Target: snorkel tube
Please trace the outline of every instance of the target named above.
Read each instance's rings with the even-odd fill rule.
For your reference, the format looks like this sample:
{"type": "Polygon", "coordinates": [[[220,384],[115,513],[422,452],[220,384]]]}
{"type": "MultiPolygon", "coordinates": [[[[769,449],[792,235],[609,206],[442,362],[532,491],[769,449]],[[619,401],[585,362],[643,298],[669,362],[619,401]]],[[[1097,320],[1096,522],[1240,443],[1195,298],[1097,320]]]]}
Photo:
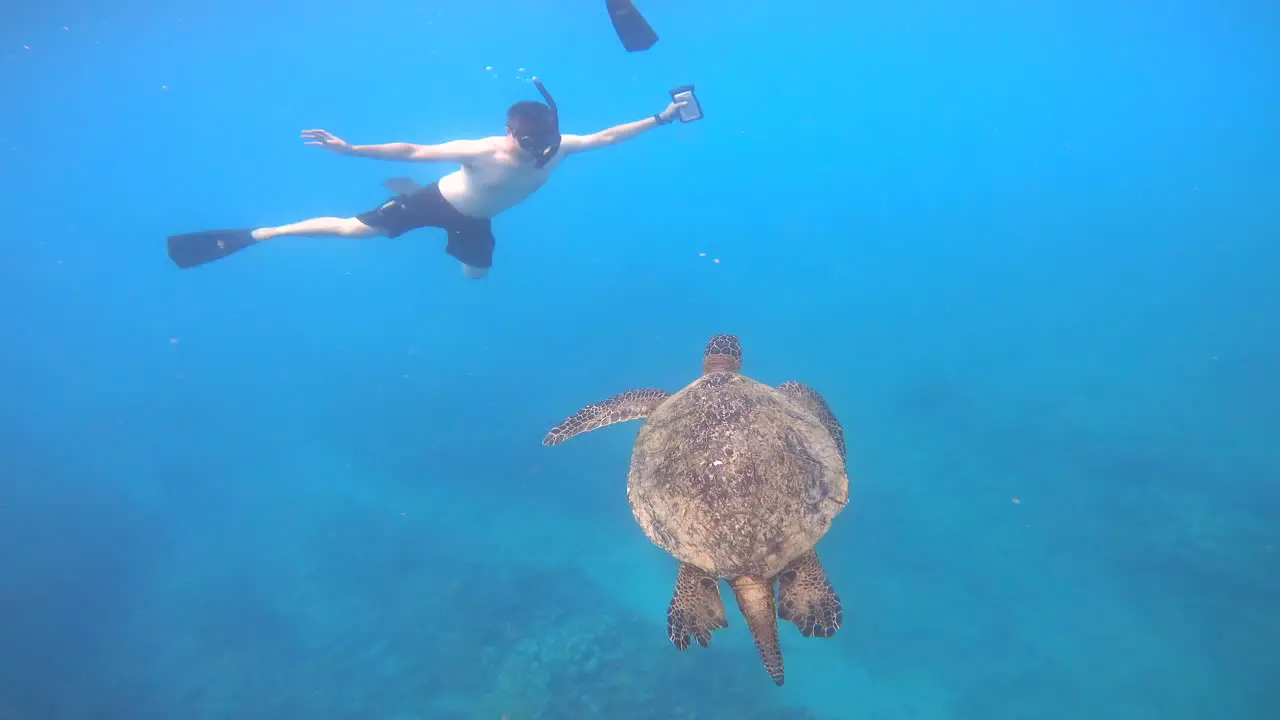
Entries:
{"type": "Polygon", "coordinates": [[[537,144],[542,147],[528,148],[536,155],[535,166],[539,168],[544,167],[554,156],[559,150],[561,143],[561,138],[559,122],[558,107],[554,99],[540,80],[535,77],[532,81],[550,108],[552,112],[554,126],[552,131],[544,138],[537,138],[544,141],[537,144]]]}

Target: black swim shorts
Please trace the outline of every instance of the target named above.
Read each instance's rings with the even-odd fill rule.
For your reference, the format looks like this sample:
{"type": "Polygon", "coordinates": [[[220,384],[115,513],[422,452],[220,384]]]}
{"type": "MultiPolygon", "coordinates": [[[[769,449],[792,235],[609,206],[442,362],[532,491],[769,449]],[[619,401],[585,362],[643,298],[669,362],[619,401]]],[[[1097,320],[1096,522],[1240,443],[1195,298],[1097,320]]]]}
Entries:
{"type": "Polygon", "coordinates": [[[374,209],[357,215],[356,219],[392,238],[414,229],[429,227],[445,229],[448,233],[446,252],[468,266],[482,269],[491,267],[495,243],[490,220],[470,217],[456,210],[442,195],[436,182],[407,195],[398,195],[374,209]]]}

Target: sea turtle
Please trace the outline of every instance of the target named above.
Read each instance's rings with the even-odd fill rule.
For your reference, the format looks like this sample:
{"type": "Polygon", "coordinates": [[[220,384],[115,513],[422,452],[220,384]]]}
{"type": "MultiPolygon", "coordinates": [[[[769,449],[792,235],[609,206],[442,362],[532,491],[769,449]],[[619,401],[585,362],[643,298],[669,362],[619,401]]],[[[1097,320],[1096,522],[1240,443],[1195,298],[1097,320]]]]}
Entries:
{"type": "Polygon", "coordinates": [[[842,624],[842,606],[817,557],[815,547],[849,499],[844,431],[824,399],[809,386],[790,381],[773,388],[741,375],[742,355],[738,336],[716,334],[705,347],[702,376],[673,395],[661,389],[634,389],[586,407],[550,430],[542,445],[553,446],[581,433],[633,419],[646,419],[635,440],[628,478],[628,496],[635,518],[651,541],[679,560],[675,591],[667,612],[669,638],[681,651],[689,648],[691,638],[706,648],[714,631],[728,626],[717,579],[728,579],[766,668],[776,684],[783,685],[784,673],[775,615],[794,623],[804,636],[832,637],[842,624]]]}

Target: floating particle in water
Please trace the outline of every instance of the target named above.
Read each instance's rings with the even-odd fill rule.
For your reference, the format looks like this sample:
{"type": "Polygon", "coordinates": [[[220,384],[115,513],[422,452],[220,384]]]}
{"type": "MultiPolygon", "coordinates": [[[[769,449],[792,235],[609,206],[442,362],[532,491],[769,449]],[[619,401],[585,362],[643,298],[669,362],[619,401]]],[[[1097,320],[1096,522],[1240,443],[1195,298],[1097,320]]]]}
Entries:
{"type": "Polygon", "coordinates": [[[713,263],[716,264],[720,264],[721,260],[718,258],[713,258],[713,263]]]}
{"type": "Polygon", "coordinates": [[[700,257],[704,257],[708,254],[705,252],[699,252],[698,255],[700,257]]]}
{"type": "Polygon", "coordinates": [[[175,337],[171,337],[168,342],[172,345],[175,345],[179,343],[179,338],[175,337]]]}
{"type": "Polygon", "coordinates": [[[493,71],[493,66],[485,66],[485,71],[493,71]]]}
{"type": "Polygon", "coordinates": [[[1021,505],[1021,498],[1016,496],[1012,498],[1012,504],[1017,505],[1021,505]]]}

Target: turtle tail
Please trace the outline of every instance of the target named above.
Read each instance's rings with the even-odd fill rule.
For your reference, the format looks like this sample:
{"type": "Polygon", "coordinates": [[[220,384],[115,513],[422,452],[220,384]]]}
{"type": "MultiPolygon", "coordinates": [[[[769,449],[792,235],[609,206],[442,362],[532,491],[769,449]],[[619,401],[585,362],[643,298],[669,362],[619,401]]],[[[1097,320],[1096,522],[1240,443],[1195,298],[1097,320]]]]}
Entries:
{"type": "Polygon", "coordinates": [[[730,581],[739,607],[751,631],[763,663],[776,685],[782,686],[784,681],[784,671],[777,626],[777,608],[775,600],[774,578],[765,579],[749,576],[739,576],[730,581]]]}

